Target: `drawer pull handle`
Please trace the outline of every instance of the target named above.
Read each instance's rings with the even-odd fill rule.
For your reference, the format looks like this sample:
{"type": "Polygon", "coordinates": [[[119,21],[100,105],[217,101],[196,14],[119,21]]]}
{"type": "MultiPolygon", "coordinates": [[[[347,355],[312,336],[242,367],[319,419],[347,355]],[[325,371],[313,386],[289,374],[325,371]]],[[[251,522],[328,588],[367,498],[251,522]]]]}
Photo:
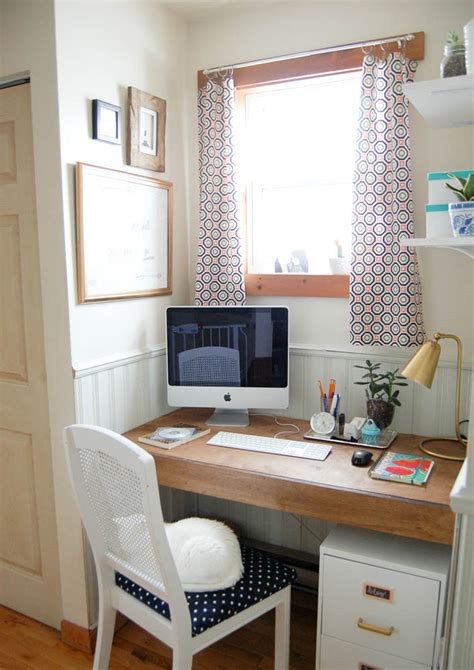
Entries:
{"type": "Polygon", "coordinates": [[[373,632],[383,635],[388,636],[392,635],[394,631],[394,626],[388,627],[390,628],[377,626],[373,624],[367,623],[360,617],[357,622],[357,626],[362,629],[373,632]]]}

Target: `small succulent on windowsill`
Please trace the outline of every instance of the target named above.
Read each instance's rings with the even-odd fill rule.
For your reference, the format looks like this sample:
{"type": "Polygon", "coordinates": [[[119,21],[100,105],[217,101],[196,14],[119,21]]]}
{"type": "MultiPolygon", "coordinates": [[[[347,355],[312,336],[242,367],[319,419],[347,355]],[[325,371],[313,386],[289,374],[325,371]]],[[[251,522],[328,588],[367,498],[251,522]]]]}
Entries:
{"type": "Polygon", "coordinates": [[[445,183],[445,185],[449,190],[453,192],[458,200],[462,202],[470,201],[474,201],[474,173],[470,173],[467,178],[465,178],[452,174],[448,173],[449,177],[456,180],[459,186],[457,187],[448,182],[445,183]]]}
{"type": "Polygon", "coordinates": [[[367,399],[367,416],[373,419],[377,426],[382,429],[388,427],[392,421],[396,405],[400,408],[401,404],[399,398],[399,389],[394,387],[409,386],[402,376],[397,375],[398,369],[384,373],[380,372],[381,363],[373,363],[368,359],[365,366],[359,365],[354,366],[365,371],[361,381],[355,382],[356,385],[362,385],[367,387],[365,391],[367,399]]]}

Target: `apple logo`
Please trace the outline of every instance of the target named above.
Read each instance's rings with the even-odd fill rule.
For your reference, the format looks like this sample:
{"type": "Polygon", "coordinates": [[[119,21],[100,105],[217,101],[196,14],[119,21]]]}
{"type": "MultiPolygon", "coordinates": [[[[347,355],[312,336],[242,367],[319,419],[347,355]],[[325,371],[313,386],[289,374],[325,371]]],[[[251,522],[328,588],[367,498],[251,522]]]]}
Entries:
{"type": "Polygon", "coordinates": [[[231,395],[230,393],[226,393],[224,396],[224,401],[229,402],[231,401],[231,395]]]}

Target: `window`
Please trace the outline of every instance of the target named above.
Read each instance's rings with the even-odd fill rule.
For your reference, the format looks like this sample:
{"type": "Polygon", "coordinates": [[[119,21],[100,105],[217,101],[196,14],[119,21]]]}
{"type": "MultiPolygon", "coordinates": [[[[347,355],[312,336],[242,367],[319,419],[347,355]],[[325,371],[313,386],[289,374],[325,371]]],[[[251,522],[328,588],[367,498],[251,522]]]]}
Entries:
{"type": "MultiPolygon", "coordinates": [[[[245,187],[243,212],[245,220],[247,265],[245,281],[247,295],[349,297],[349,275],[330,274],[329,258],[337,256],[336,240],[345,257],[350,258],[350,225],[352,198],[351,186],[355,144],[355,124],[357,120],[360,76],[364,52],[359,46],[346,45],[321,52],[235,67],[233,74],[240,121],[237,145],[245,187]]],[[[406,46],[407,57],[420,61],[424,55],[424,33],[420,32],[406,46]]],[[[372,49],[375,56],[399,48],[395,41],[372,49]]],[[[207,78],[203,71],[198,71],[198,87],[206,86],[207,78]]]]}
{"type": "Polygon", "coordinates": [[[330,275],[332,271],[329,261],[343,251],[347,258],[350,252],[350,228],[352,204],[352,186],[356,131],[360,90],[360,71],[240,90],[237,98],[241,121],[237,138],[241,171],[246,190],[245,207],[248,274],[305,273],[312,275],[330,275]]]}

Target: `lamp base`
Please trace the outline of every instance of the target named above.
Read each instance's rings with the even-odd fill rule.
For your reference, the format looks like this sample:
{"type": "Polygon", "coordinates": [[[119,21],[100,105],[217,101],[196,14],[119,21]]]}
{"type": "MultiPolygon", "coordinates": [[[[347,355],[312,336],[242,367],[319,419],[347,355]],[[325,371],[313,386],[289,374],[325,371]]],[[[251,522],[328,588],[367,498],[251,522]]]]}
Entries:
{"type": "Polygon", "coordinates": [[[420,450],[429,455],[432,456],[447,460],[456,461],[464,461],[466,457],[466,449],[467,443],[457,439],[458,438],[438,437],[421,439],[419,446],[420,450]],[[434,442],[446,442],[453,443],[463,450],[463,453],[459,455],[454,455],[442,453],[425,448],[424,445],[434,442]]]}

